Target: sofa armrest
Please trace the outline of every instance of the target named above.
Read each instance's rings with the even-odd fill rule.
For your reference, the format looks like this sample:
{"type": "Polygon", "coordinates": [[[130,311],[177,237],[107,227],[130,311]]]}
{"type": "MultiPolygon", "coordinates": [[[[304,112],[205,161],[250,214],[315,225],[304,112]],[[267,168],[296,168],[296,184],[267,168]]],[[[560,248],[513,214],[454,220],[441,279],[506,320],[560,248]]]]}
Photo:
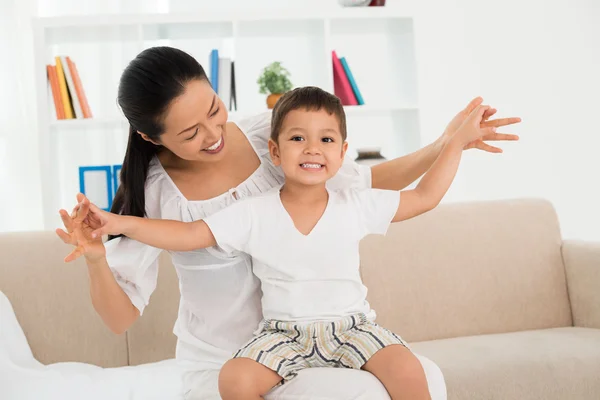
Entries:
{"type": "Polygon", "coordinates": [[[562,247],[562,253],[566,271],[567,283],[573,318],[573,322],[574,326],[600,329],[600,242],[564,241],[562,247]]]}

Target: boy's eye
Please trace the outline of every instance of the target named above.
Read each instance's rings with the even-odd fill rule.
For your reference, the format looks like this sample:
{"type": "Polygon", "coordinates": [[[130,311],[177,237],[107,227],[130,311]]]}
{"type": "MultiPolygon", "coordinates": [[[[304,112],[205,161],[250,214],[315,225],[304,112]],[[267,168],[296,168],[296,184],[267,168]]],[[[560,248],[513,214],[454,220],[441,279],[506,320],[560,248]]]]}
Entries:
{"type": "Polygon", "coordinates": [[[300,141],[305,140],[300,136],[294,136],[289,140],[296,141],[300,141]]]}
{"type": "Polygon", "coordinates": [[[328,143],[332,143],[334,142],[333,138],[327,137],[326,137],[322,139],[323,142],[328,143]]]}

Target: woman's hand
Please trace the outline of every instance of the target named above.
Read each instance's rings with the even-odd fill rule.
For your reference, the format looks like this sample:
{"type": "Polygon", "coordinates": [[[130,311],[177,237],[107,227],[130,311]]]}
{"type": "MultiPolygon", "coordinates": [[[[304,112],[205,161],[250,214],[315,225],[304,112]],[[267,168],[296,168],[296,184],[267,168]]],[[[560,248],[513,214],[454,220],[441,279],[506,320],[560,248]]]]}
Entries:
{"type": "MultiPolygon", "coordinates": [[[[483,100],[480,96],[473,100],[451,120],[440,139],[444,143],[450,140],[452,137],[465,121],[470,114],[478,107],[482,104],[483,100]]],[[[464,149],[476,148],[482,150],[493,153],[501,153],[502,149],[487,144],[486,141],[515,141],[520,138],[516,135],[493,132],[487,134],[482,137],[467,144],[464,149]]],[[[521,119],[517,117],[506,118],[491,120],[489,119],[498,111],[493,108],[488,108],[485,112],[481,121],[481,127],[484,128],[496,127],[496,128],[514,124],[521,122],[521,119]]]]}
{"type": "Polygon", "coordinates": [[[82,194],[78,194],[77,199],[78,203],[70,216],[63,208],[59,212],[66,231],[62,229],[56,229],[56,233],[66,244],[70,244],[76,247],[65,259],[65,262],[73,261],[83,255],[90,262],[95,262],[104,258],[106,254],[105,248],[101,238],[92,236],[93,231],[101,227],[100,221],[96,218],[94,214],[90,214],[90,201],[82,194]]]}

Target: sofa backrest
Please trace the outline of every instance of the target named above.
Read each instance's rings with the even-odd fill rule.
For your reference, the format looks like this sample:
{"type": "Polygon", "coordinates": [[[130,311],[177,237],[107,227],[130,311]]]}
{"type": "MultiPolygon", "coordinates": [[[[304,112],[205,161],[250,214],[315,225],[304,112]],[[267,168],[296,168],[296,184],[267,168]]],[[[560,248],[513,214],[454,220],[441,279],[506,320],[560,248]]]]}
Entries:
{"type": "Polygon", "coordinates": [[[445,204],[419,217],[392,225],[386,237],[372,236],[365,238],[361,244],[361,272],[369,291],[369,301],[378,314],[378,322],[401,335],[410,342],[462,336],[567,326],[572,324],[563,263],[561,253],[561,236],[557,217],[551,204],[545,201],[529,199],[445,204]]]}
{"type": "MultiPolygon", "coordinates": [[[[550,203],[534,200],[522,200],[442,205],[430,213],[392,226],[386,237],[370,235],[361,242],[361,270],[369,291],[369,301],[378,314],[378,322],[412,341],[572,325],[560,247],[561,239],[556,215],[550,203]]],[[[62,260],[71,248],[59,240],[53,232],[0,233],[0,289],[10,300],[35,357],[43,363],[66,361],[86,362],[106,367],[140,364],[174,357],[176,338],[172,332],[179,302],[179,289],[176,273],[166,252],[162,254],[158,285],[143,316],[124,335],[116,335],[109,331],[94,310],[90,300],[87,268],[82,260],[67,265],[62,260]]]]}

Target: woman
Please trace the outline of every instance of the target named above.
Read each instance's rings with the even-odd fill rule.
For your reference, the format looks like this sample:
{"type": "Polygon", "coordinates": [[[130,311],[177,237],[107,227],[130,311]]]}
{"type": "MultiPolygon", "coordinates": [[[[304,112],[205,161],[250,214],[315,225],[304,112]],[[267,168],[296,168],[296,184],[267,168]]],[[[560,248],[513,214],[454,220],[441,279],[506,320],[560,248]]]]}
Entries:
{"type": "MultiPolygon", "coordinates": [[[[236,123],[229,122],[226,108],[211,87],[203,69],[190,55],[168,46],[146,49],[134,59],[124,71],[119,85],[118,102],[130,124],[129,141],[121,173],[121,183],[111,211],[123,214],[190,221],[203,218],[240,199],[259,194],[283,183],[281,171],[271,163],[267,147],[270,130],[270,113],[263,114],[236,123]]],[[[179,313],[174,329],[178,338],[176,358],[188,364],[192,372],[186,376],[187,398],[218,398],[217,382],[218,370],[237,348],[249,339],[261,318],[259,285],[252,272],[251,259],[243,253],[231,254],[215,248],[171,255],[180,280],[181,297],[179,313]]],[[[87,218],[87,207],[84,203],[72,217],[60,210],[67,232],[56,230],[63,241],[77,246],[67,261],[85,255],[91,282],[90,288],[93,305],[108,327],[116,333],[124,332],[143,312],[156,285],[159,250],[122,237],[114,238],[106,243],[91,239],[89,227],[95,223],[87,218]]],[[[440,139],[416,153],[370,168],[347,161],[332,182],[332,186],[369,186],[399,190],[413,182],[429,168],[447,140],[481,99],[475,99],[468,107],[456,116],[440,139]]],[[[336,369],[324,370],[316,369],[304,372],[291,384],[275,389],[268,398],[357,398],[382,399],[389,398],[380,383],[366,372],[336,369]]],[[[430,360],[422,359],[433,398],[446,398],[442,373],[430,360]]],[[[491,126],[502,126],[519,121],[515,118],[484,122],[491,126]]],[[[480,142],[469,146],[495,152],[499,150],[480,142]]],[[[490,140],[515,140],[515,136],[498,134],[490,140]]],[[[493,114],[493,110],[486,115],[486,120],[493,114]]]]}

